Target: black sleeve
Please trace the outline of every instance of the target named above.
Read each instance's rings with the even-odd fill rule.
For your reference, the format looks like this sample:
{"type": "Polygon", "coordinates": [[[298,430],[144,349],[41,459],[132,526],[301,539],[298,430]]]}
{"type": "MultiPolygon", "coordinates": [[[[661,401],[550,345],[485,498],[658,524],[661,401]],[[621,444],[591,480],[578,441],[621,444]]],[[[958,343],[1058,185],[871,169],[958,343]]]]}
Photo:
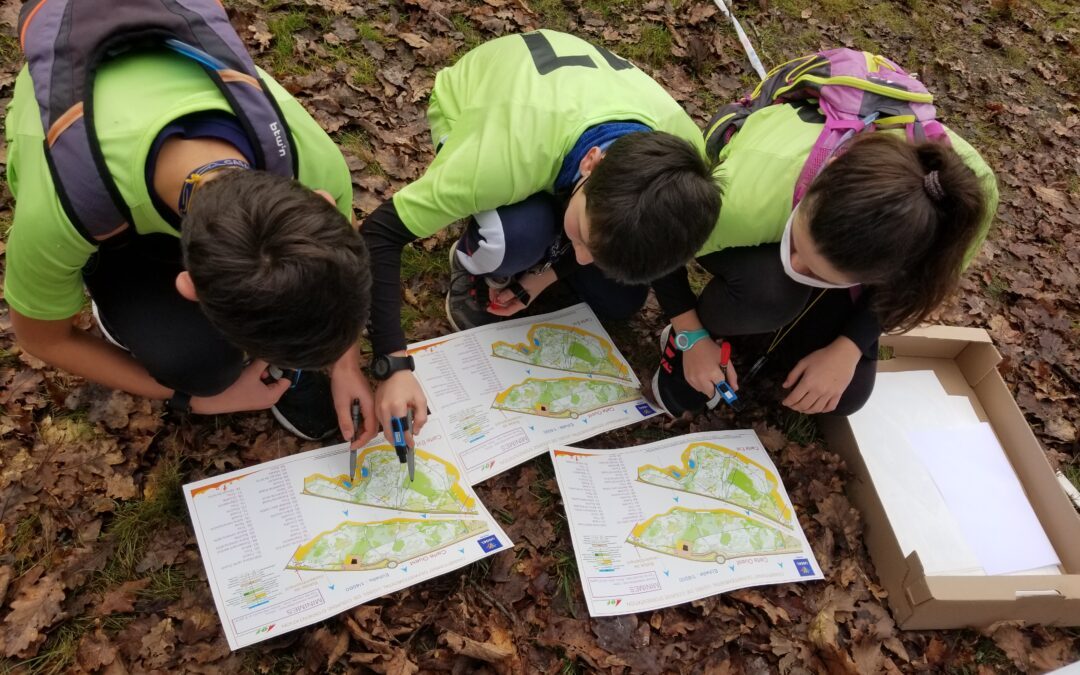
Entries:
{"type": "Polygon", "coordinates": [[[573,251],[571,250],[560,256],[552,266],[557,278],[564,279],[574,274],[579,266],[573,251]]]}
{"type": "Polygon", "coordinates": [[[386,354],[405,349],[407,344],[401,321],[401,258],[403,246],[417,239],[404,224],[396,212],[392,200],[388,200],[371,213],[363,223],[360,230],[368,249],[373,280],[371,296],[372,304],[369,325],[369,336],[375,354],[386,354]]]}
{"type": "Polygon", "coordinates": [[[854,342],[867,358],[876,359],[876,344],[881,332],[881,326],[877,316],[870,307],[870,300],[873,293],[872,289],[865,289],[855,303],[854,311],[844,324],[841,334],[854,342]]]}
{"type": "Polygon", "coordinates": [[[697,304],[697,298],[690,285],[687,268],[683,266],[653,282],[652,286],[665,317],[669,319],[695,308],[697,304]]]}

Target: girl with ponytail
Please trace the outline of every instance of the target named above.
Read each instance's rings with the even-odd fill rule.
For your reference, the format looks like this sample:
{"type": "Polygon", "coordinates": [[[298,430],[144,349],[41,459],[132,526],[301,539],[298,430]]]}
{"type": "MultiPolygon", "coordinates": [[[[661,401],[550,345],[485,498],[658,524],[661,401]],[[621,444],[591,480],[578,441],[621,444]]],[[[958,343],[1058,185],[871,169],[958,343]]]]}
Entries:
{"type": "Polygon", "coordinates": [[[919,324],[951,293],[985,237],[997,206],[997,187],[992,171],[970,145],[946,128],[949,142],[910,143],[901,131],[881,130],[856,137],[812,182],[803,199],[792,209],[792,188],[825,121],[808,105],[778,104],[754,113],[720,153],[717,174],[723,194],[720,217],[711,237],[696,259],[713,277],[697,297],[690,289],[684,269],[653,284],[661,305],[671,322],[661,339],[661,362],[652,383],[655,400],[674,416],[717,405],[716,384],[726,379],[734,390],[739,386],[733,361],[722,367],[719,338],[760,333],[774,333],[765,366],[784,378],[779,396],[784,405],[799,412],[849,414],[862,407],[872,391],[876,369],[877,339],[881,332],[903,331],[919,324]]]}

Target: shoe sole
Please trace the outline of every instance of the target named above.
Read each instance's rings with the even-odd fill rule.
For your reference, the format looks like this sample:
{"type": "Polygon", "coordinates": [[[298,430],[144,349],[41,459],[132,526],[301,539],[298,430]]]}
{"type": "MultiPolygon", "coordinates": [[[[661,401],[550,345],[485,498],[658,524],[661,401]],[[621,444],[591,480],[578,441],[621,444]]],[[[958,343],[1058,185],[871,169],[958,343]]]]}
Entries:
{"type": "Polygon", "coordinates": [[[453,318],[450,308],[450,293],[448,292],[444,302],[444,307],[447,319],[450,325],[454,332],[461,332],[461,330],[456,323],[453,318]]]}
{"type": "Polygon", "coordinates": [[[113,337],[106,329],[100,315],[99,309],[96,303],[92,299],[91,304],[91,309],[92,315],[96,322],[97,326],[105,339],[113,345],[125,351],[131,352],[128,348],[113,337]]]}
{"type": "Polygon", "coordinates": [[[319,437],[312,437],[301,432],[286,418],[280,413],[276,406],[272,406],[271,412],[278,423],[287,431],[301,439],[309,441],[317,441],[327,438],[333,434],[332,430],[319,437]]]}
{"type": "Polygon", "coordinates": [[[652,376],[650,388],[656,407],[668,416],[674,419],[675,417],[666,407],[663,403],[663,401],[659,394],[658,387],[658,381],[660,370],[659,366],[652,376]]]}
{"type": "MultiPolygon", "coordinates": [[[[662,399],[659,394],[658,382],[660,371],[660,366],[658,366],[651,380],[651,392],[658,408],[674,420],[675,416],[665,406],[662,399]]],[[[663,353],[666,348],[669,336],[672,329],[671,324],[667,324],[661,333],[660,338],[660,342],[661,358],[663,358],[663,353]]]]}
{"type": "MultiPolygon", "coordinates": [[[[452,315],[450,308],[451,291],[448,289],[444,301],[444,308],[447,319],[454,332],[461,332],[452,315]]],[[[453,280],[453,271],[455,263],[457,248],[457,241],[450,248],[448,257],[451,271],[451,283],[453,280]]]]}
{"type": "MultiPolygon", "coordinates": [[[[658,407],[666,414],[673,418],[677,417],[665,407],[659,394],[658,383],[660,368],[658,367],[653,376],[651,383],[652,394],[656,401],[658,407]]],[[[673,328],[669,323],[663,330],[660,337],[660,348],[662,353],[666,350],[670,335],[673,328]]],[[[718,390],[711,399],[705,403],[704,409],[701,412],[714,410],[723,399],[718,390]]]]}

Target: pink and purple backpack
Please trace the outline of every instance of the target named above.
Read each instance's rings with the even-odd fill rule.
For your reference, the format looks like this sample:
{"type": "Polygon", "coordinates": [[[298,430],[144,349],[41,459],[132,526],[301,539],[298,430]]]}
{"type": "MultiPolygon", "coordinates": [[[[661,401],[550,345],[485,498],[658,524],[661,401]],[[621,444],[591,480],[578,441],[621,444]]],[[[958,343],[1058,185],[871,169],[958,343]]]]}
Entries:
{"type": "Polygon", "coordinates": [[[924,85],[893,62],[881,56],[862,51],[840,48],[821,52],[789,61],[773,69],[751,94],[722,108],[710,122],[705,133],[707,155],[714,160],[752,114],[770,105],[789,103],[815,102],[825,119],[825,125],[810,154],[797,181],[793,197],[793,207],[801,200],[809,186],[830,157],[843,152],[846,143],[856,134],[868,129],[904,127],[911,142],[930,140],[949,143],[944,127],[937,121],[933,98],[924,85]]]}

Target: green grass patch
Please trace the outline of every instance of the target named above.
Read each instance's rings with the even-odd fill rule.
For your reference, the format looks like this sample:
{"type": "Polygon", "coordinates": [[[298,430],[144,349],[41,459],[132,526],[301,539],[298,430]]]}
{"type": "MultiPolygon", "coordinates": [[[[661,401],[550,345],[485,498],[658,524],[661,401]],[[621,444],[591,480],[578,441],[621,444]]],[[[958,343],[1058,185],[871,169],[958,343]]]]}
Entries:
{"type": "Polygon", "coordinates": [[[15,558],[15,573],[20,576],[35,565],[38,561],[48,556],[54,545],[54,540],[46,540],[42,535],[42,524],[38,514],[34,513],[23,517],[17,523],[6,550],[15,558]]]}
{"type": "Polygon", "coordinates": [[[563,0],[532,0],[526,3],[539,19],[541,27],[556,30],[565,31],[569,29],[571,16],[563,0]]]}
{"type": "Polygon", "coordinates": [[[383,44],[390,42],[390,39],[385,36],[379,29],[369,22],[361,21],[357,21],[355,27],[360,38],[383,44]]]}
{"type": "Polygon", "coordinates": [[[1062,470],[1062,472],[1071,483],[1080,491],[1080,465],[1073,464],[1065,466],[1062,470]]]}
{"type": "Polygon", "coordinates": [[[278,74],[298,75],[306,73],[307,69],[295,55],[295,44],[294,35],[306,29],[311,28],[311,18],[307,13],[300,11],[292,11],[287,13],[274,16],[267,22],[272,38],[270,48],[267,57],[269,69],[278,74]]]}
{"type": "MultiPolygon", "coordinates": [[[[411,280],[426,277],[430,279],[442,278],[448,281],[450,277],[448,255],[444,248],[429,252],[416,245],[403,248],[401,263],[401,280],[411,280]]],[[[433,319],[441,317],[445,314],[444,295],[436,292],[416,293],[417,307],[404,301],[401,310],[401,320],[403,326],[408,332],[419,319],[433,319]]]]}
{"type": "Polygon", "coordinates": [[[265,651],[244,650],[241,665],[244,672],[262,675],[292,675],[298,672],[306,671],[304,660],[295,650],[284,650],[278,653],[265,651]]]}
{"type": "MultiPolygon", "coordinates": [[[[601,15],[607,20],[620,19],[638,16],[649,0],[586,0],[581,4],[585,8],[601,15]]],[[[672,6],[677,9],[679,0],[672,0],[672,6]]]]}
{"type": "Polygon", "coordinates": [[[996,302],[1003,302],[1006,294],[1009,290],[1009,283],[999,275],[993,274],[989,282],[984,284],[985,294],[996,302]]]}
{"type": "Polygon", "coordinates": [[[673,41],[667,27],[651,23],[645,23],[642,28],[640,37],[636,43],[626,45],[622,50],[622,55],[639,64],[646,64],[656,67],[660,67],[666,62],[673,59],[671,52],[673,41]]]}
{"type": "Polygon", "coordinates": [[[130,579],[152,535],[170,524],[184,519],[185,507],[181,489],[183,475],[178,457],[168,456],[160,461],[150,474],[146,498],[121,503],[116,510],[112,521],[106,531],[106,536],[115,541],[116,550],[102,574],[102,580],[110,585],[130,579]]]}
{"type": "Polygon", "coordinates": [[[574,590],[579,581],[574,553],[563,550],[559,550],[554,553],[557,592],[564,600],[572,616],[576,619],[576,612],[574,608],[574,590]]]}
{"type": "Polygon", "coordinates": [[[74,664],[79,642],[92,625],[92,620],[88,618],[82,618],[65,622],[55,629],[37,655],[19,662],[4,660],[0,661],[0,674],[17,673],[21,675],[58,675],[69,672],[74,664]]]}
{"type": "Polygon", "coordinates": [[[784,408],[781,412],[780,427],[789,440],[800,445],[808,445],[820,439],[819,431],[814,416],[803,414],[784,408]]]}
{"type": "Polygon", "coordinates": [[[16,36],[0,35],[0,58],[7,63],[21,61],[21,50],[19,42],[16,36]]]}
{"type": "Polygon", "coordinates": [[[0,240],[6,240],[13,224],[12,211],[6,211],[0,214],[0,240]]]}
{"type": "Polygon", "coordinates": [[[374,83],[377,67],[373,58],[362,49],[354,46],[338,45],[328,45],[326,49],[332,59],[344,63],[350,70],[350,79],[355,86],[364,86],[374,83]]]}
{"type": "Polygon", "coordinates": [[[459,14],[455,14],[450,18],[456,30],[462,34],[464,43],[452,59],[454,62],[470,50],[484,42],[485,38],[466,16],[459,14]]]}
{"type": "Polygon", "coordinates": [[[585,671],[581,667],[578,663],[577,659],[564,656],[559,671],[559,675],[583,675],[585,671]]]}
{"type": "Polygon", "coordinates": [[[170,601],[178,599],[182,594],[184,590],[193,588],[198,585],[198,580],[187,576],[181,571],[170,566],[152,572],[149,576],[150,582],[146,588],[139,592],[140,597],[148,600],[159,601],[170,601]]]}
{"type": "Polygon", "coordinates": [[[373,146],[365,132],[358,130],[350,130],[333,134],[332,138],[338,146],[349,151],[364,161],[367,165],[365,171],[378,176],[387,177],[388,175],[375,158],[373,146]]]}

